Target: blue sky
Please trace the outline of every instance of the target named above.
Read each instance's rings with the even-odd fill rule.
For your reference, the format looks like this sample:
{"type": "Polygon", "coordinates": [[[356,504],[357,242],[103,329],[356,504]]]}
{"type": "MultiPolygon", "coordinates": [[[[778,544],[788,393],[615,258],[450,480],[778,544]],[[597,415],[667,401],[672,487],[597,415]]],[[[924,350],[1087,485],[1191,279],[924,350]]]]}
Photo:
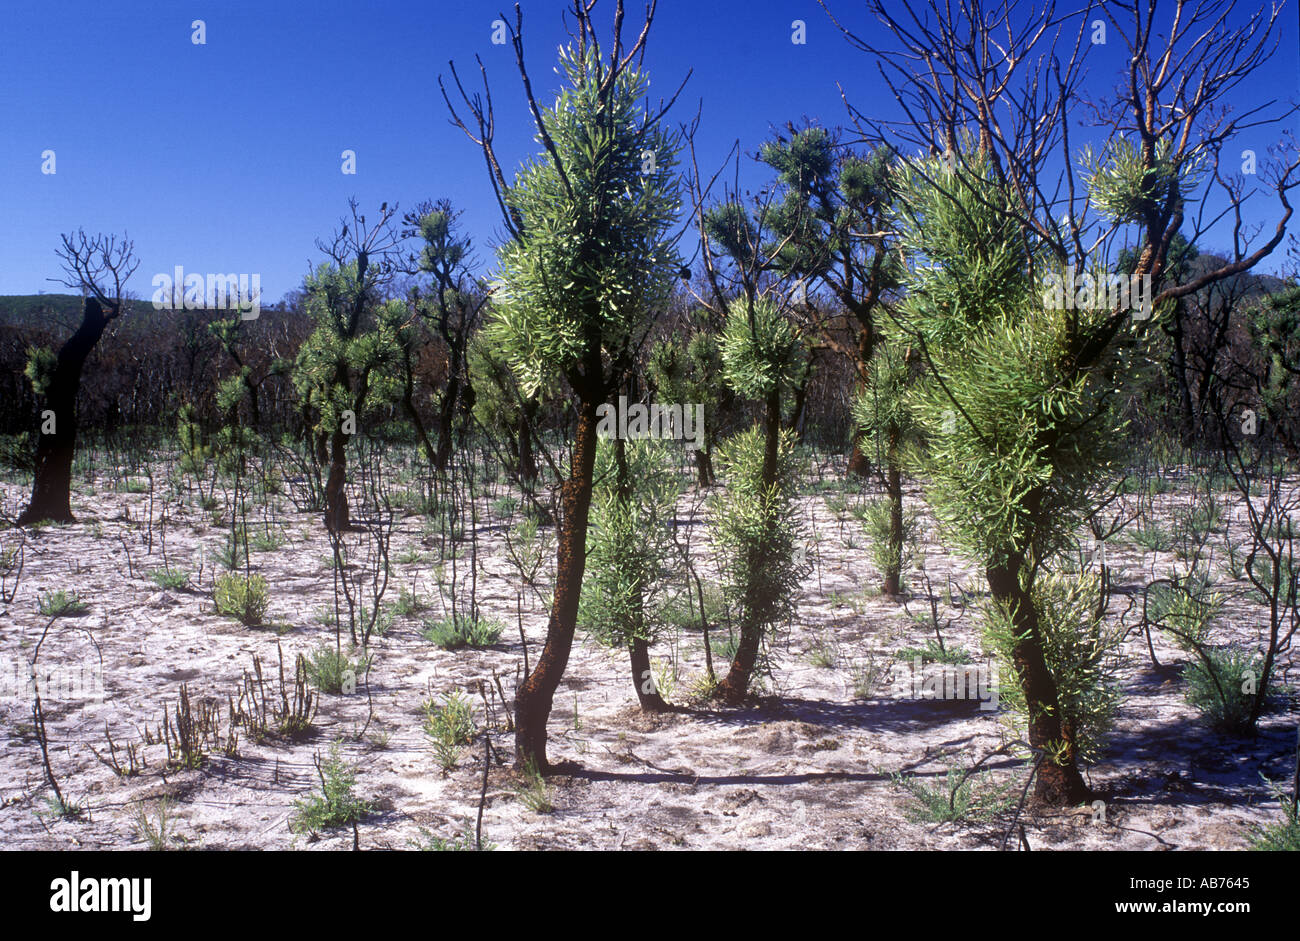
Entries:
{"type": "MultiPolygon", "coordinates": [[[[497,106],[499,154],[510,168],[533,152],[532,131],[510,49],[490,43],[491,25],[506,2],[373,0],[288,3],[265,0],[35,2],[8,0],[0,40],[0,294],[64,290],[44,280],[59,273],[54,251],[63,230],[129,232],[142,263],[130,287],[147,298],[151,276],[182,264],[188,272],[259,272],[268,301],[297,286],[310,263],[319,260],[313,241],[332,231],[353,195],[365,211],[386,200],[408,207],[423,199],[449,197],[462,210],[481,265],[488,268],[500,223],[480,153],[449,121],[436,81],[453,58],[466,77],[475,77],[474,54],[484,57],[497,106]],[[357,175],[341,174],[341,151],[357,152],[357,175]],[[206,21],[206,45],[191,43],[191,21],[206,21]],[[41,174],[42,151],[55,151],[57,173],[41,174]]],[[[646,59],[656,94],[670,94],[690,67],[696,70],[673,115],[684,121],[704,102],[698,149],[707,166],[716,166],[736,139],[751,153],[776,126],[805,115],[831,126],[845,122],[837,79],[858,107],[886,117],[897,107],[869,59],[845,43],[814,0],[661,0],[646,59]],[[791,44],[791,22],[807,21],[807,44],[791,44]]],[[[560,0],[524,2],[526,48],[535,89],[544,105],[556,90],[555,48],[564,38],[560,0]]],[[[1280,53],[1244,93],[1249,104],[1264,96],[1297,99],[1296,11],[1287,9],[1280,53]]],[[[1089,63],[1096,90],[1108,86],[1120,49],[1096,49],[1089,63]]],[[[852,25],[871,29],[860,3],[842,0],[831,7],[852,25]]],[[[760,186],[764,175],[744,161],[743,184],[760,186]]],[[[1261,130],[1256,148],[1262,156],[1277,128],[1261,130]]],[[[611,0],[596,9],[602,23],[613,10],[611,0]]],[[[629,20],[639,20],[639,4],[631,3],[629,20]]]]}

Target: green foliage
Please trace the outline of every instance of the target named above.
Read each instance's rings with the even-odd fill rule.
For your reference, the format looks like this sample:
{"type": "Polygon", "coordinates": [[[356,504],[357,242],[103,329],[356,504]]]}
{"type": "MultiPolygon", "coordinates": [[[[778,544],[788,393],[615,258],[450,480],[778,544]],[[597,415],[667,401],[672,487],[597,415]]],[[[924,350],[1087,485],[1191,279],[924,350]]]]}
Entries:
{"type": "Polygon", "coordinates": [[[152,818],[144,801],[138,801],[135,806],[135,825],[137,834],[148,846],[150,850],[159,851],[170,849],[177,838],[172,831],[174,819],[171,815],[171,802],[166,796],[154,804],[154,814],[152,818]]]}
{"type": "MultiPolygon", "coordinates": [[[[1073,732],[1073,742],[1046,742],[1047,759],[1060,763],[1063,758],[1075,757],[1090,763],[1098,758],[1122,695],[1117,680],[1124,629],[1108,626],[1095,612],[1100,583],[1096,574],[1041,574],[1032,589],[1032,600],[1037,616],[1043,656],[1057,687],[1062,727],[1073,732]]],[[[986,648],[995,655],[999,673],[998,696],[1024,726],[1030,721],[1022,680],[1013,655],[1020,636],[1007,609],[995,603],[986,610],[984,633],[986,648]]]]}
{"type": "Polygon", "coordinates": [[[862,519],[864,527],[871,540],[870,554],[877,571],[883,573],[896,570],[902,573],[909,571],[918,561],[916,541],[919,529],[919,513],[913,509],[904,509],[901,547],[896,547],[890,542],[891,519],[891,505],[888,499],[871,500],[865,505],[862,519]]]}
{"type": "Polygon", "coordinates": [[[474,617],[467,615],[457,614],[426,623],[422,636],[444,650],[454,650],[466,647],[478,648],[491,646],[499,641],[503,631],[503,625],[498,621],[484,617],[474,617]]]}
{"type": "Polygon", "coordinates": [[[476,732],[471,703],[458,691],[452,691],[439,706],[429,702],[424,705],[425,716],[424,731],[432,741],[437,759],[444,771],[454,768],[462,755],[464,747],[472,742],[476,732]]]}
{"type": "Polygon", "coordinates": [[[898,447],[914,438],[918,430],[908,406],[907,389],[918,373],[907,354],[906,338],[887,325],[882,327],[867,364],[863,387],[852,403],[852,415],[855,425],[868,440],[874,444],[878,454],[886,454],[891,447],[898,447]]]}
{"type": "Polygon", "coordinates": [[[1210,574],[1208,569],[1199,569],[1179,581],[1157,583],[1151,586],[1147,596],[1146,616],[1151,623],[1171,629],[1170,633],[1183,649],[1191,650],[1208,640],[1213,623],[1221,613],[1225,600],[1222,594],[1210,590],[1210,574]]]}
{"type": "Polygon", "coordinates": [[[1187,685],[1186,696],[1188,703],[1198,710],[1213,729],[1229,734],[1238,735],[1248,734],[1253,726],[1251,715],[1263,676],[1263,661],[1258,655],[1241,647],[1232,646],[1224,649],[1204,648],[1210,663],[1200,657],[1190,660],[1184,669],[1183,677],[1187,685]]]}
{"type": "Polygon", "coordinates": [[[149,577],[159,588],[177,590],[185,588],[188,583],[189,575],[184,570],[167,568],[156,568],[149,573],[149,577]]]}
{"type": "Polygon", "coordinates": [[[220,614],[231,617],[250,627],[262,624],[270,601],[266,579],[260,575],[244,576],[234,572],[227,572],[218,576],[215,583],[213,597],[216,610],[220,614]]]}
{"type": "Polygon", "coordinates": [[[729,482],[724,492],[712,499],[710,529],[719,560],[720,581],[727,604],[740,624],[766,631],[788,622],[795,612],[794,599],[811,566],[798,557],[799,519],[793,508],[797,469],[792,432],[783,432],[778,443],[775,483],[770,487],[763,484],[764,437],[757,428],[752,428],[735,435],[725,443],[719,454],[720,465],[729,482]]]}
{"type": "Polygon", "coordinates": [[[359,677],[369,668],[369,657],[364,655],[355,659],[333,646],[326,644],[313,651],[306,661],[307,676],[320,692],[335,694],[353,692],[359,677]]]}
{"type": "Polygon", "coordinates": [[[675,551],[672,529],[680,484],[676,475],[666,468],[666,444],[654,440],[601,441],[597,449],[594,498],[587,544],[587,565],[581,592],[579,621],[602,643],[612,646],[626,646],[636,639],[652,642],[665,624],[660,613],[675,551]],[[620,447],[623,452],[623,465],[617,457],[620,447]]]}
{"type": "MultiPolygon", "coordinates": [[[[474,825],[471,820],[467,819],[463,822],[461,830],[449,837],[439,837],[424,827],[418,828],[422,838],[418,840],[408,840],[408,845],[414,850],[439,852],[450,851],[475,851],[479,849],[474,825]]],[[[495,850],[497,845],[484,839],[481,847],[483,851],[495,850]]]]}
{"type": "Polygon", "coordinates": [[[86,614],[90,608],[80,599],[77,593],[59,589],[50,591],[42,595],[38,595],[38,610],[40,614],[49,617],[73,617],[86,614]]]}
{"type": "Polygon", "coordinates": [[[57,365],[57,355],[47,347],[39,347],[28,347],[24,374],[29,381],[36,396],[41,397],[45,396],[57,365]]]}
{"type": "Polygon", "coordinates": [[[690,318],[685,332],[675,331],[666,336],[652,348],[647,369],[658,399],[662,401],[703,405],[706,418],[702,431],[701,447],[707,452],[711,451],[724,416],[733,408],[734,397],[726,386],[716,381],[723,369],[719,335],[713,330],[706,311],[696,311],[690,318]]]}
{"type": "Polygon", "coordinates": [[[958,765],[949,766],[947,774],[930,785],[917,775],[891,774],[893,784],[907,791],[915,801],[907,813],[913,821],[930,823],[986,821],[1014,806],[1017,797],[1012,793],[1013,783],[998,785],[994,783],[989,773],[970,774],[958,765]]]}
{"type": "Polygon", "coordinates": [[[908,163],[902,174],[904,195],[898,221],[912,267],[904,313],[923,337],[935,368],[915,385],[910,404],[927,442],[918,456],[936,514],[962,548],[987,565],[1024,555],[1045,560],[1067,549],[1092,502],[1092,488],[1117,461],[1122,424],[1111,401],[1121,370],[1112,357],[1085,371],[1070,367],[1078,337],[1108,316],[1104,311],[1058,309],[1047,305],[1029,272],[1030,257],[1013,218],[997,209],[1009,200],[979,157],[971,156],[972,170],[952,174],[941,160],[908,163]],[[944,191],[925,182],[937,177],[944,191]]]}
{"type": "Polygon", "coordinates": [[[371,808],[369,803],[358,798],[354,793],[356,769],[341,757],[339,745],[331,745],[328,761],[321,763],[317,757],[317,766],[321,780],[321,791],[294,802],[295,811],[290,819],[290,830],[295,833],[310,833],[361,821],[371,808]]]}
{"type": "Polygon", "coordinates": [[[748,305],[738,302],[733,306],[725,324],[721,341],[721,354],[724,376],[729,386],[743,397],[763,401],[772,391],[791,389],[799,384],[807,367],[806,355],[807,346],[791,319],[771,300],[763,297],[748,305]]]}
{"type": "Polygon", "coordinates": [[[1206,159],[1206,153],[1193,148],[1182,162],[1171,160],[1169,140],[1162,137],[1156,141],[1155,166],[1147,170],[1139,147],[1123,135],[1110,139],[1104,152],[1099,157],[1086,147],[1081,160],[1090,197],[1101,213],[1118,223],[1143,223],[1148,209],[1189,197],[1196,186],[1206,159]]]}
{"type": "Polygon", "coordinates": [[[1250,841],[1250,849],[1258,851],[1300,851],[1300,810],[1294,795],[1287,795],[1283,788],[1265,778],[1265,781],[1280,801],[1283,818],[1281,822],[1254,829],[1250,841]]]}
{"type": "Polygon", "coordinates": [[[516,794],[521,803],[536,814],[549,814],[554,811],[553,792],[536,766],[534,762],[530,760],[523,769],[521,781],[516,785],[516,794]]]}
{"type": "Polygon", "coordinates": [[[924,647],[911,647],[898,649],[893,655],[896,660],[910,662],[919,658],[923,663],[938,663],[954,665],[966,664],[972,662],[972,658],[969,652],[961,647],[944,647],[939,645],[937,641],[929,640],[924,647]]]}
{"type": "Polygon", "coordinates": [[[618,72],[610,88],[601,87],[607,67],[600,62],[600,50],[593,46],[580,53],[569,47],[560,50],[560,72],[566,81],[554,105],[540,114],[565,173],[548,153],[534,159],[519,172],[505,199],[522,221],[522,236],[501,247],[497,300],[487,331],[489,340],[499,346],[526,396],[536,396],[556,373],[576,381],[595,344],[614,353],[629,348],[652,315],[666,306],[679,265],[669,232],[679,208],[679,183],[675,171],[680,135],[668,132],[641,105],[650,83],[646,75],[633,67],[618,72]]]}
{"type": "Polygon", "coordinates": [[[293,383],[305,407],[315,416],[315,431],[331,434],[341,428],[345,411],[353,411],[359,429],[365,419],[396,400],[401,392],[399,331],[408,320],[407,307],[398,299],[382,303],[375,297],[377,269],[370,265],[363,276],[355,259],[341,266],[323,262],[303,281],[304,307],[316,328],[299,348],[292,372],[293,383]]]}
{"type": "Polygon", "coordinates": [[[186,403],[179,408],[177,414],[177,426],[180,451],[180,468],[183,473],[198,477],[204,473],[207,461],[211,455],[211,449],[203,444],[202,431],[198,421],[196,411],[191,404],[186,403]]]}

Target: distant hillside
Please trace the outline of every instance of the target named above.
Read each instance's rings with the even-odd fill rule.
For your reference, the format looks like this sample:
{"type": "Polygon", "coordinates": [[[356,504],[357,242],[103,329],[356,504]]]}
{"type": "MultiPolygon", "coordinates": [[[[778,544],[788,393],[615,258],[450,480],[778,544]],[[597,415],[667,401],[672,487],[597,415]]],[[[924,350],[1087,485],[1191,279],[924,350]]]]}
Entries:
{"type": "MultiPolygon", "coordinates": [[[[0,295],[0,327],[49,328],[74,327],[80,322],[84,301],[79,295],[49,293],[36,295],[0,295]]],[[[148,329],[156,322],[161,323],[174,317],[171,310],[155,310],[151,301],[147,298],[127,301],[128,329],[148,329]]],[[[267,304],[262,307],[263,315],[281,309],[282,304],[267,304]]]]}
{"type": "Polygon", "coordinates": [[[75,321],[82,311],[83,300],[80,296],[67,294],[41,294],[37,295],[0,295],[0,324],[6,325],[29,326],[49,325],[52,321],[57,324],[75,321]]]}

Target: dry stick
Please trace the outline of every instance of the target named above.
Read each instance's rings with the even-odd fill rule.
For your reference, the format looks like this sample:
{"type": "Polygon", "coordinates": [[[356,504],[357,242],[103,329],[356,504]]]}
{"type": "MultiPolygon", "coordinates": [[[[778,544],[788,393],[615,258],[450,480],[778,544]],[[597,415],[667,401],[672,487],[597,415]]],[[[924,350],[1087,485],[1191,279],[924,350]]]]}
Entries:
{"type": "Polygon", "coordinates": [[[1034,749],[1036,753],[1036,760],[1033,768],[1025,783],[1016,811],[1009,828],[1005,833],[998,850],[1005,850],[1006,843],[1018,821],[1026,800],[1029,788],[1037,774],[1045,754],[1041,749],[1034,749]]]}
{"type": "Polygon", "coordinates": [[[524,660],[524,671],[526,675],[532,675],[529,666],[527,644],[526,638],[522,622],[522,592],[517,590],[517,620],[524,660]]]}
{"type": "Polygon", "coordinates": [[[34,723],[42,753],[42,759],[47,778],[54,791],[61,813],[65,806],[63,797],[51,767],[48,750],[48,743],[39,693],[39,685],[36,680],[35,669],[41,648],[50,628],[58,615],[49,618],[44,628],[40,639],[36,645],[31,663],[34,701],[33,706],[34,723]]]}
{"type": "Polygon", "coordinates": [[[1300,822],[1300,724],[1297,727],[1297,748],[1296,761],[1293,782],[1293,801],[1291,809],[1291,816],[1293,825],[1300,822]]]}
{"type": "Polygon", "coordinates": [[[490,736],[485,732],[484,736],[485,748],[485,762],[479,803],[477,812],[476,833],[476,851],[482,851],[482,822],[487,790],[491,756],[490,736]]]}

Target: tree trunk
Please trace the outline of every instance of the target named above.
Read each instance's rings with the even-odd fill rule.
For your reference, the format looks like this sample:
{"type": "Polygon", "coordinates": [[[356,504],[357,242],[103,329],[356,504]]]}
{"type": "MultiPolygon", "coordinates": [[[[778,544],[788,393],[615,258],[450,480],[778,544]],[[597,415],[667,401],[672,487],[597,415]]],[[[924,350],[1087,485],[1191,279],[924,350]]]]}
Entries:
{"type": "Polygon", "coordinates": [[[646,713],[668,711],[669,707],[660,694],[655,683],[649,657],[649,645],[643,638],[633,638],[629,646],[631,670],[640,708],[646,713]]]}
{"type": "Polygon", "coordinates": [[[586,545],[597,438],[597,395],[587,395],[581,406],[569,477],[561,486],[562,515],[559,525],[557,548],[557,574],[545,646],[532,673],[517,690],[515,750],[516,767],[523,769],[531,762],[539,773],[550,769],[546,754],[546,727],[556,691],[567,665],[575,632],[580,594],[586,559],[586,545]]]}
{"type": "Polygon", "coordinates": [[[346,492],[346,445],[348,436],[340,429],[333,432],[331,439],[330,469],[325,488],[326,506],[326,528],[332,532],[345,532],[351,529],[349,507],[346,492]]]}
{"type": "MultiPolygon", "coordinates": [[[[727,675],[715,690],[714,697],[728,703],[737,704],[745,699],[757,660],[765,625],[753,621],[750,610],[751,606],[746,603],[740,625],[740,637],[736,653],[727,675]]],[[[776,387],[767,397],[765,420],[765,444],[762,480],[765,487],[770,487],[776,483],[779,441],[781,426],[780,390],[776,387]]],[[[752,571],[756,566],[750,565],[748,570],[752,571]]]]}
{"type": "Polygon", "coordinates": [[[1077,767],[1073,729],[1061,722],[1057,686],[1044,657],[1037,614],[1030,597],[1020,584],[1018,566],[990,567],[986,572],[992,597],[1011,613],[1015,632],[1022,638],[1013,649],[1013,662],[1020,677],[1029,713],[1029,744],[1041,750],[1051,743],[1065,742],[1068,747],[1064,763],[1058,764],[1045,757],[1040,761],[1035,781],[1034,798],[1037,803],[1052,807],[1070,806],[1085,802],[1090,794],[1077,767]]]}
{"type": "Polygon", "coordinates": [[[890,513],[890,520],[888,537],[890,565],[884,576],[882,590],[885,595],[895,597],[901,595],[901,566],[904,536],[902,488],[898,454],[898,432],[891,428],[888,447],[887,491],[890,513]]]}
{"type": "Polygon", "coordinates": [[[697,473],[698,488],[706,488],[712,486],[715,480],[715,475],[709,451],[702,447],[695,450],[694,455],[697,473]]]}
{"type": "Polygon", "coordinates": [[[538,469],[532,448],[531,431],[531,420],[537,411],[537,405],[534,401],[528,403],[521,411],[518,429],[518,445],[519,477],[521,481],[530,484],[536,481],[538,474],[538,469]]]}
{"type": "Polygon", "coordinates": [[[54,414],[54,431],[49,434],[42,433],[38,441],[33,488],[30,502],[17,520],[18,526],[44,520],[62,523],[75,522],[70,507],[71,470],[74,457],[77,427],[76,405],[84,362],[98,342],[106,326],[117,313],[107,314],[95,298],[86,298],[81,326],[61,347],[47,391],[45,409],[54,414]]]}
{"type": "Polygon", "coordinates": [[[866,479],[870,475],[872,467],[870,459],[862,447],[862,436],[860,432],[855,432],[853,436],[852,445],[848,461],[848,475],[866,479]]]}
{"type": "Polygon", "coordinates": [[[460,381],[458,373],[453,369],[449,377],[447,389],[442,401],[439,416],[438,442],[434,467],[439,471],[445,470],[452,450],[452,436],[456,405],[460,395],[460,381]]]}

